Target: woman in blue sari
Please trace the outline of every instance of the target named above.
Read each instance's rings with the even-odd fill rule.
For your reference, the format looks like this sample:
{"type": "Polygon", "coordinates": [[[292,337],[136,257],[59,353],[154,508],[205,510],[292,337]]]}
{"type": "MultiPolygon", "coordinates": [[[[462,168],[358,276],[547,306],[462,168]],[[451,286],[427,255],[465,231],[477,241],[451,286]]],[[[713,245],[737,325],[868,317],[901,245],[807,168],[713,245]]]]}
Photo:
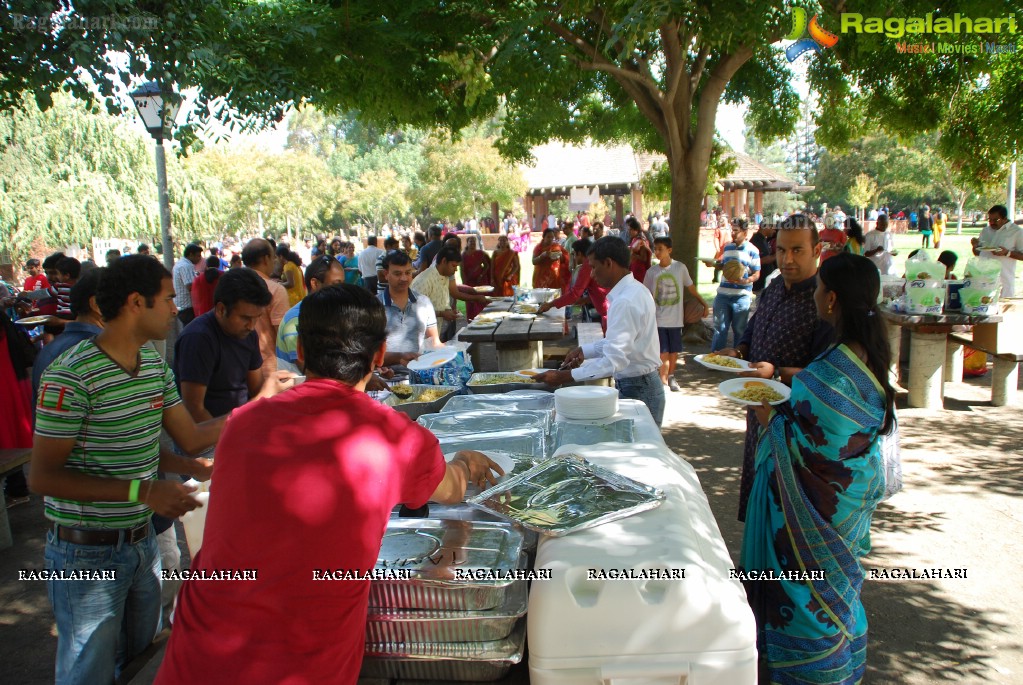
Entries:
{"type": "Polygon", "coordinates": [[[884,491],[884,473],[878,440],[894,422],[894,392],[887,377],[890,355],[885,324],[876,306],[880,283],[878,270],[868,258],[843,252],[821,264],[815,298],[819,316],[834,327],[836,343],[793,378],[790,402],[773,408],[766,404],[755,409],[762,427],[755,462],[756,470],[743,539],[740,569],[758,628],[758,648],[768,677],[760,682],[804,684],[860,683],[866,668],[867,620],[860,598],[864,572],[859,559],[870,550],[869,531],[872,514],[884,491]]]}

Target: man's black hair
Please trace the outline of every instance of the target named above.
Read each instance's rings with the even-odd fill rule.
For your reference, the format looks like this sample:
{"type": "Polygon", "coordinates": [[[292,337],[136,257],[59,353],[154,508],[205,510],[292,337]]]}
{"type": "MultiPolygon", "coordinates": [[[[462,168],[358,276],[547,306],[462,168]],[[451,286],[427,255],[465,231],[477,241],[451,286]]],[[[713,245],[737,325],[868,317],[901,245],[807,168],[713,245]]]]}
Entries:
{"type": "Polygon", "coordinates": [[[228,315],[237,302],[244,302],[260,306],[266,306],[270,304],[272,297],[264,280],[260,275],[250,269],[237,269],[225,272],[218,280],[214,293],[213,299],[214,305],[221,303],[225,305],[228,315]]]}
{"type": "Polygon", "coordinates": [[[334,257],[324,256],[313,259],[310,264],[306,267],[304,274],[304,280],[307,290],[311,291],[312,287],[311,283],[314,278],[322,284],[331,268],[337,268],[343,271],[343,267],[334,257]]]}
{"type": "Polygon", "coordinates": [[[601,262],[610,259],[617,264],[625,268],[629,268],[631,256],[628,245],[618,237],[610,236],[605,236],[596,241],[586,254],[592,255],[596,261],[601,262]]]}
{"type": "Polygon", "coordinates": [[[139,293],[144,299],[148,308],[154,307],[156,297],[161,291],[164,279],[170,279],[171,275],[161,262],[148,256],[136,254],[122,257],[102,271],[96,294],[97,305],[104,319],[110,321],[117,318],[132,293],[139,293]]]}
{"type": "Polygon", "coordinates": [[[43,259],[42,266],[44,270],[51,270],[56,269],[57,265],[66,255],[62,252],[57,252],[43,259]]]}
{"type": "Polygon", "coordinates": [[[184,249],[183,256],[187,258],[191,254],[197,254],[201,256],[203,250],[199,245],[194,243],[189,243],[184,249]]]}
{"type": "Polygon", "coordinates": [[[661,236],[659,237],[655,237],[653,241],[655,245],[659,244],[664,245],[668,250],[672,249],[672,241],[670,237],[666,236],[661,236]]]}
{"type": "Polygon", "coordinates": [[[572,243],[572,248],[573,252],[584,256],[587,254],[593,243],[594,242],[587,238],[581,238],[572,243]]]}
{"type": "Polygon", "coordinates": [[[304,354],[305,368],[320,376],[334,379],[350,385],[356,384],[372,371],[374,355],[386,340],[386,314],[382,304],[364,288],[348,284],[339,284],[322,289],[306,297],[299,312],[298,333],[304,354]]]}
{"type": "Polygon", "coordinates": [[[396,248],[400,245],[399,239],[393,236],[388,236],[390,237],[385,238],[384,243],[385,248],[391,247],[396,248]]]}
{"type": "Polygon", "coordinates": [[[392,265],[399,266],[405,266],[411,264],[412,260],[407,253],[399,251],[392,251],[385,256],[382,265],[383,269],[386,270],[392,265]]]}
{"type": "Polygon", "coordinates": [[[371,234],[367,236],[367,246],[376,246],[377,241],[377,237],[375,234],[371,234]]]}
{"type": "Polygon", "coordinates": [[[437,263],[442,261],[451,262],[456,262],[460,263],[462,261],[460,253],[455,248],[442,248],[437,255],[437,263]]]}
{"type": "Polygon", "coordinates": [[[56,264],[56,268],[58,272],[67,274],[72,279],[77,279],[81,273],[81,262],[73,257],[65,257],[56,264]]]}
{"type": "Polygon", "coordinates": [[[439,239],[443,231],[442,225],[434,224],[429,227],[428,231],[428,235],[433,239],[439,239]]]}
{"type": "Polygon", "coordinates": [[[273,258],[275,252],[269,241],[261,239],[252,239],[244,247],[241,254],[241,258],[244,265],[251,268],[260,263],[267,257],[273,258]]]}
{"type": "Polygon", "coordinates": [[[97,295],[98,287],[104,268],[93,268],[84,273],[70,290],[70,309],[72,316],[76,318],[90,311],[90,299],[97,295]]]}
{"type": "Polygon", "coordinates": [[[626,226],[628,230],[634,230],[642,232],[642,226],[638,219],[633,216],[629,216],[625,221],[626,226]]]}
{"type": "Polygon", "coordinates": [[[150,250],[150,246],[148,244],[142,243],[140,244],[139,244],[137,249],[137,253],[141,253],[144,251],[148,251],[150,250]]]}
{"type": "Polygon", "coordinates": [[[26,261],[25,268],[27,269],[39,266],[41,266],[40,260],[35,258],[31,258],[26,261]]]}
{"type": "Polygon", "coordinates": [[[988,210],[989,214],[993,213],[1003,219],[1008,219],[1008,210],[1006,206],[1001,204],[997,204],[993,206],[988,210]]]}

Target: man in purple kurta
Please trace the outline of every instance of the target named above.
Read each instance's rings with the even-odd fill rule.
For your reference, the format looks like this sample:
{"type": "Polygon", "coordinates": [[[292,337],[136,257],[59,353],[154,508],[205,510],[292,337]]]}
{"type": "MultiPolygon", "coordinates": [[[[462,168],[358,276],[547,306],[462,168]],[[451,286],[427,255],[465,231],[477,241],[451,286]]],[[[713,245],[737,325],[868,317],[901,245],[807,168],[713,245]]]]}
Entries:
{"type": "MultiPolygon", "coordinates": [[[[817,317],[814,295],[818,260],[821,248],[815,223],[803,215],[793,215],[779,226],[775,255],[780,276],[761,292],[756,311],[750,320],[744,335],[736,347],[722,350],[717,353],[750,360],[753,371],[740,374],[747,377],[776,378],[787,384],[791,384],[791,378],[829,346],[833,339],[833,329],[817,317]]],[[[748,408],[746,437],[744,447],[738,519],[744,521],[754,474],[754,459],[759,429],[755,414],[748,408]]]]}

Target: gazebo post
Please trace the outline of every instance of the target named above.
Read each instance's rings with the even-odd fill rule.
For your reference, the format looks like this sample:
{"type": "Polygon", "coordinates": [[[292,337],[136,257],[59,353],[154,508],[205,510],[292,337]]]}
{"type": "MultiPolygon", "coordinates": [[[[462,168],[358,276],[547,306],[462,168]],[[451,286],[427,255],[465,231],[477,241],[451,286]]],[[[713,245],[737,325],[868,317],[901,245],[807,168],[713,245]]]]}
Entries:
{"type": "Polygon", "coordinates": [[[744,215],[748,217],[749,213],[748,208],[748,191],[744,188],[739,188],[735,191],[736,195],[736,216],[740,216],[744,215]]]}
{"type": "Polygon", "coordinates": [[[525,214],[525,221],[532,231],[533,223],[533,197],[526,193],[523,198],[523,206],[525,214]]]}
{"type": "Polygon", "coordinates": [[[499,204],[496,202],[491,202],[491,216],[493,220],[496,229],[499,234],[500,232],[501,222],[499,212],[499,204]]]}
{"type": "Polygon", "coordinates": [[[755,213],[763,214],[764,195],[764,191],[760,190],[754,191],[754,205],[755,213]]]}
{"type": "Polygon", "coordinates": [[[643,203],[642,192],[640,188],[633,186],[631,190],[632,212],[642,224],[643,210],[643,203]]]}
{"type": "Polygon", "coordinates": [[[615,227],[620,228],[624,226],[624,215],[623,200],[622,195],[616,194],[614,203],[615,209],[615,227]]]}

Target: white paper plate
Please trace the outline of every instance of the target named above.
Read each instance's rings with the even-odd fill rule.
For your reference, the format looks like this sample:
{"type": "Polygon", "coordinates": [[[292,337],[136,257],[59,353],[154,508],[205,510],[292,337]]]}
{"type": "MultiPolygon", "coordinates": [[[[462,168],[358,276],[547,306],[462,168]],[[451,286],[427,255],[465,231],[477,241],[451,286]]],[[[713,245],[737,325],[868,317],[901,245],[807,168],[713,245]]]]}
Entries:
{"type": "Polygon", "coordinates": [[[983,246],[975,248],[979,251],[994,251],[1002,248],[992,246],[983,246]]]}
{"type": "Polygon", "coordinates": [[[513,320],[534,320],[537,316],[536,314],[518,313],[514,313],[507,317],[508,319],[513,320]]]}
{"type": "Polygon", "coordinates": [[[494,291],[494,286],[488,285],[483,285],[479,286],[472,287],[476,293],[485,294],[490,293],[494,291]]]}
{"type": "Polygon", "coordinates": [[[706,357],[712,356],[708,354],[701,354],[694,357],[695,361],[707,368],[712,370],[733,373],[738,373],[750,370],[750,362],[736,358],[732,358],[741,366],[736,368],[711,363],[706,361],[706,357]]]}
{"type": "Polygon", "coordinates": [[[16,320],[15,323],[25,326],[35,326],[45,324],[50,318],[49,314],[37,316],[27,317],[16,320]]]}
{"type": "Polygon", "coordinates": [[[482,321],[482,322],[474,320],[467,325],[468,328],[477,329],[491,329],[496,328],[499,324],[498,322],[486,321],[482,321]]]}
{"type": "Polygon", "coordinates": [[[782,399],[769,403],[775,405],[787,402],[791,394],[791,389],[779,381],[750,378],[738,378],[726,380],[718,385],[719,392],[731,401],[748,406],[761,406],[761,402],[757,402],[741,399],[734,396],[733,393],[741,391],[750,383],[759,383],[767,386],[782,395],[782,399]]]}
{"type": "Polygon", "coordinates": [[[551,369],[537,368],[533,368],[529,369],[525,369],[514,372],[518,375],[528,378],[532,379],[539,374],[544,373],[551,369]]]}
{"type": "Polygon", "coordinates": [[[450,362],[456,358],[458,352],[452,351],[439,351],[426,354],[408,363],[407,367],[411,370],[420,371],[438,367],[450,362]]]}

